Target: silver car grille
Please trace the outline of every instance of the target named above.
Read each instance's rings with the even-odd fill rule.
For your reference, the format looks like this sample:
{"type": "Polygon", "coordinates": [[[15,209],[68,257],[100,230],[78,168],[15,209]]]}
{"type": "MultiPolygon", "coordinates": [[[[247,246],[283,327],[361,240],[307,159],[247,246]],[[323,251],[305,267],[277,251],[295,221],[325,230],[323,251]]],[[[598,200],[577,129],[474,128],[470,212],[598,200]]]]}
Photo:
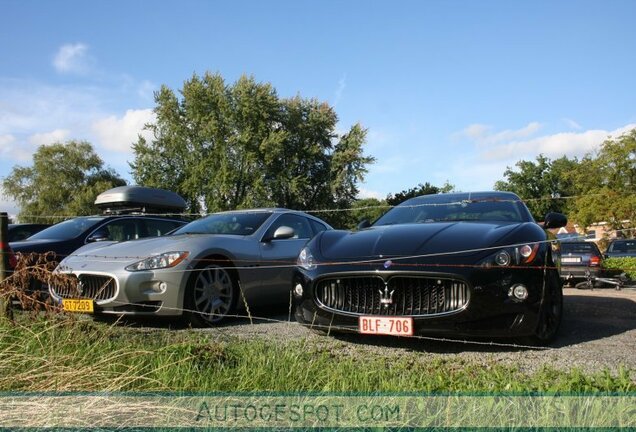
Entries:
{"type": "Polygon", "coordinates": [[[352,315],[418,316],[426,316],[446,314],[462,310],[467,306],[470,296],[469,286],[461,280],[443,279],[433,277],[399,276],[390,277],[386,283],[383,278],[376,276],[331,277],[318,281],[315,291],[316,300],[325,308],[352,315]]]}
{"type": "Polygon", "coordinates": [[[66,286],[59,286],[54,288],[54,292],[58,297],[65,298],[84,298],[96,300],[107,300],[115,297],[117,288],[115,279],[109,276],[86,274],[82,274],[78,276],[74,275],[69,275],[74,281],[66,286]]]}

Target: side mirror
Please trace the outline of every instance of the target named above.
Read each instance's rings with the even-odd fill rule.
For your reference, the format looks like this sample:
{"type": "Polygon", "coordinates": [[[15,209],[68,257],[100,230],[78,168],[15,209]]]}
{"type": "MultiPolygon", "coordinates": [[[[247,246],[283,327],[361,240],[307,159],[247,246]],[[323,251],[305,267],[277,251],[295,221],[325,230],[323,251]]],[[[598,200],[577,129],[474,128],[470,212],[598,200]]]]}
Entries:
{"type": "Polygon", "coordinates": [[[546,229],[555,228],[559,228],[563,227],[567,225],[567,218],[564,214],[554,212],[550,212],[545,216],[544,221],[544,228],[546,229]]]}
{"type": "Polygon", "coordinates": [[[295,236],[295,232],[294,229],[288,226],[281,226],[276,229],[276,230],[273,234],[273,235],[266,238],[263,240],[266,241],[277,240],[293,238],[295,236]]]}
{"type": "Polygon", "coordinates": [[[95,242],[104,241],[108,240],[108,232],[105,230],[97,230],[87,238],[87,242],[95,242]]]}
{"type": "Polygon", "coordinates": [[[370,227],[371,225],[370,221],[367,219],[363,219],[365,220],[360,221],[358,225],[357,224],[357,229],[360,230],[370,227]]]}

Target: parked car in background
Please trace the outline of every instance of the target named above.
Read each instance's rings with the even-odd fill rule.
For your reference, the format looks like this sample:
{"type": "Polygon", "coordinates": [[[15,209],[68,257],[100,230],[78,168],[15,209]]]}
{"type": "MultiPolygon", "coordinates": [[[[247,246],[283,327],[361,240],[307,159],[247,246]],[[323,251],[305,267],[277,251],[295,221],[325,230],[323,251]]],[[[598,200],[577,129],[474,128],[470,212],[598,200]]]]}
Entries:
{"type": "Polygon", "coordinates": [[[301,324],[326,331],[351,331],[360,333],[408,336],[415,334],[432,335],[499,337],[528,336],[538,343],[547,343],[555,337],[562,318],[562,298],[561,281],[552,256],[552,236],[543,229],[566,226],[567,219],[562,214],[548,213],[542,226],[537,224],[518,195],[506,192],[480,192],[427,195],[410,199],[391,209],[371,226],[357,231],[325,231],[316,236],[300,253],[294,282],[295,316],[301,324]]]}
{"type": "Polygon", "coordinates": [[[133,315],[168,316],[186,316],[193,325],[208,325],[217,323],[240,308],[289,302],[293,268],[298,254],[310,238],[319,233],[332,228],[323,221],[305,213],[284,209],[258,209],[217,213],[192,222],[163,237],[128,241],[121,243],[103,242],[86,245],[60,263],[57,272],[69,275],[75,281],[71,287],[50,287],[51,296],[70,311],[133,315]]]}
{"type": "Polygon", "coordinates": [[[15,253],[46,253],[51,252],[56,256],[52,258],[57,261],[72,254],[76,249],[89,243],[107,241],[124,241],[133,239],[163,235],[187,223],[184,219],[174,216],[162,216],[157,213],[182,212],[187,204],[180,196],[173,192],[158,189],[135,186],[123,186],[106,191],[97,197],[95,204],[103,208],[104,215],[76,217],[53,225],[31,236],[26,240],[10,243],[15,253]]]}
{"type": "Polygon", "coordinates": [[[561,252],[561,265],[560,270],[561,278],[567,283],[572,285],[587,280],[588,276],[593,277],[604,277],[604,271],[602,265],[603,257],[597,245],[593,242],[579,241],[563,241],[560,246],[561,252]]]}
{"type": "Polygon", "coordinates": [[[43,230],[51,226],[50,224],[44,224],[25,223],[21,224],[8,224],[8,241],[13,242],[25,240],[34,234],[43,230]]]}
{"type": "Polygon", "coordinates": [[[636,239],[615,239],[610,242],[605,253],[605,257],[609,258],[626,257],[636,257],[636,239]]]}
{"type": "Polygon", "coordinates": [[[10,273],[14,270],[17,264],[17,260],[13,250],[10,246],[8,242],[2,242],[0,245],[0,252],[1,256],[0,259],[3,259],[5,264],[5,270],[10,273]]]}

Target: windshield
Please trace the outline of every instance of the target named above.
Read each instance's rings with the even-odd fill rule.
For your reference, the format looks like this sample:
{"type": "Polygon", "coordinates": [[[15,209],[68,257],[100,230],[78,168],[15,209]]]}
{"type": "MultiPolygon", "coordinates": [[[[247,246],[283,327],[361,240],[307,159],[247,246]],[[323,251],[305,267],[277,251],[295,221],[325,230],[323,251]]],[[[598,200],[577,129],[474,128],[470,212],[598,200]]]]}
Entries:
{"type": "Polygon", "coordinates": [[[630,254],[636,253],[636,240],[632,240],[628,241],[615,241],[611,243],[608,249],[608,252],[619,253],[632,253],[630,254]]]}
{"type": "Polygon", "coordinates": [[[469,200],[456,196],[443,197],[443,195],[434,195],[416,200],[410,200],[390,210],[383,216],[375,222],[375,226],[411,223],[421,223],[467,221],[494,221],[517,222],[527,222],[531,221],[529,214],[523,203],[517,200],[504,200],[484,198],[469,200]]]}
{"type": "Polygon", "coordinates": [[[69,240],[77,237],[106,218],[100,217],[78,217],[58,223],[31,236],[28,240],[69,240]]]}
{"type": "Polygon", "coordinates": [[[175,231],[170,235],[189,234],[224,234],[245,236],[253,234],[272,214],[268,212],[252,212],[250,213],[226,213],[214,214],[209,216],[192,222],[175,231]]]}
{"type": "Polygon", "coordinates": [[[561,243],[561,254],[568,253],[574,253],[585,254],[594,253],[599,254],[598,249],[596,245],[592,243],[588,242],[575,242],[571,243],[561,243]]]}

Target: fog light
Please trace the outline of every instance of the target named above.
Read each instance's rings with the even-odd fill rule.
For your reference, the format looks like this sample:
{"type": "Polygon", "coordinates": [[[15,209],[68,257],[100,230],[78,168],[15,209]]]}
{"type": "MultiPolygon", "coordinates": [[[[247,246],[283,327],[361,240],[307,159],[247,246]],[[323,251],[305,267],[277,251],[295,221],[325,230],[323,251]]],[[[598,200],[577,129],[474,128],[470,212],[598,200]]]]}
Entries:
{"type": "Polygon", "coordinates": [[[303,293],[303,288],[301,284],[299,282],[294,288],[294,294],[298,297],[302,297],[303,293]]]}
{"type": "Polygon", "coordinates": [[[528,297],[528,292],[527,288],[523,285],[519,284],[512,286],[509,291],[509,296],[514,298],[518,300],[526,300],[528,297]]]}

